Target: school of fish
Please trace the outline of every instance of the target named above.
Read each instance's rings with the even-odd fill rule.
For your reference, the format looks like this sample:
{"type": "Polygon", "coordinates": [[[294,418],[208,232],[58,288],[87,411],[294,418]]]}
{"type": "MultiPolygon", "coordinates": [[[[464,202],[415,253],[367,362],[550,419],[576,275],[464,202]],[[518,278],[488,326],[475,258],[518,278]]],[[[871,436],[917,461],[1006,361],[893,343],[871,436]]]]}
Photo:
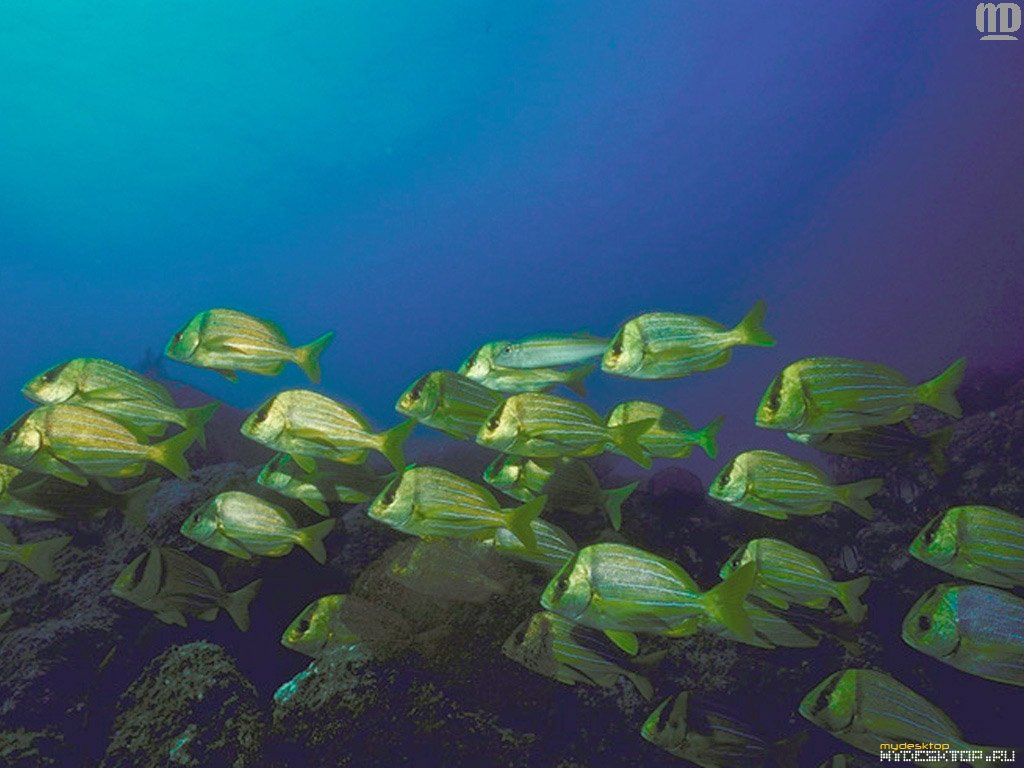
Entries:
{"type": "MultiPolygon", "coordinates": [[[[837,486],[820,467],[773,451],[748,449],[726,462],[707,493],[733,509],[777,520],[778,537],[751,539],[722,563],[719,583],[699,585],[679,562],[625,543],[603,541],[580,547],[552,518],[565,513],[602,515],[616,531],[635,483],[605,489],[585,459],[610,451],[648,468],[653,459],[683,460],[698,449],[715,459],[721,417],[699,428],[668,406],[638,400],[619,403],[605,417],[583,402],[586,377],[595,371],[638,380],[673,380],[727,365],[736,347],[775,345],[763,324],[767,308],[760,300],[734,328],[704,317],[659,311],[631,318],[608,338],[582,333],[552,333],[482,344],[457,369],[426,372],[401,393],[394,408],[407,420],[380,431],[352,406],[307,388],[277,392],[246,418],[241,432],[278,453],[258,473],[259,494],[227,490],[187,511],[179,533],[204,547],[236,558],[285,557],[297,546],[322,565],[330,558],[324,540],[336,526],[335,504],[365,504],[367,517],[415,538],[390,565],[389,577],[418,592],[479,603],[504,590],[484,569],[482,557],[491,551],[532,564],[550,577],[533,615],[526,616],[501,648],[508,658],[559,683],[614,687],[624,678],[648,701],[656,692],[647,672],[660,654],[641,654],[644,636],[679,638],[706,631],[763,649],[814,647],[832,622],[855,624],[865,619],[868,576],[837,582],[819,556],[786,542],[785,527],[841,506],[870,521],[880,477],[837,486]],[[417,423],[497,452],[480,479],[407,463],[403,445],[417,423]],[[302,525],[279,500],[298,500],[322,521],[302,525]],[[373,470],[372,453],[382,454],[392,471],[373,470]]],[[[185,453],[193,443],[205,444],[204,430],[218,404],[180,409],[163,385],[111,361],[81,357],[52,367],[23,386],[34,406],[0,434],[0,515],[34,522],[87,520],[119,509],[129,525],[142,526],[162,469],[182,479],[191,476],[185,453]]],[[[909,646],[960,671],[998,684],[1024,687],[1024,600],[1012,590],[1024,588],[1024,518],[1012,511],[967,504],[940,512],[908,546],[910,555],[959,581],[938,583],[915,602],[898,631],[909,646]]],[[[919,405],[959,418],[956,394],[966,362],[959,359],[933,379],[915,385],[889,366],[835,356],[792,361],[768,385],[755,411],[755,423],[823,452],[893,462],[923,457],[941,472],[952,428],[919,435],[907,420],[919,405]]],[[[876,757],[882,742],[941,742],[975,750],[945,713],[883,670],[840,668],[802,698],[799,714],[848,745],[876,757]]],[[[643,740],[704,768],[795,764],[806,733],[774,741],[698,691],[682,691],[658,704],[640,729],[643,740]]],[[[166,356],[237,380],[239,372],[273,377],[292,362],[316,385],[321,377],[320,357],[335,334],[294,347],[280,326],[236,310],[212,309],[196,315],[169,339],[166,356]]],[[[134,556],[111,586],[113,594],[171,624],[215,620],[222,608],[243,632],[262,580],[228,590],[215,569],[172,547],[160,546],[134,556]]],[[[386,660],[416,641],[405,619],[386,608],[345,594],[325,594],[306,607],[282,633],[283,646],[315,659],[337,647],[386,660]]],[[[56,560],[72,536],[22,541],[0,524],[0,573],[14,563],[48,582],[59,578],[56,560]]],[[[859,758],[837,755],[829,765],[854,765],[859,758]]],[[[17,618],[0,606],[0,627],[17,618]]]]}

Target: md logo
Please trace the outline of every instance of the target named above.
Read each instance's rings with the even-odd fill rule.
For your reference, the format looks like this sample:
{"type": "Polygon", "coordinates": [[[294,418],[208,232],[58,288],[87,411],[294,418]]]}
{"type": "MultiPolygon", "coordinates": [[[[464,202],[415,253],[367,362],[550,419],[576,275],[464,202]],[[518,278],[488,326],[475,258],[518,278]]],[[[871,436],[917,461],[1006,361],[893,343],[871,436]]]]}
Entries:
{"type": "Polygon", "coordinates": [[[1022,21],[1022,14],[1020,5],[1008,2],[994,3],[978,3],[976,10],[976,29],[983,34],[980,40],[1018,40],[1014,33],[1021,29],[1022,21]]]}

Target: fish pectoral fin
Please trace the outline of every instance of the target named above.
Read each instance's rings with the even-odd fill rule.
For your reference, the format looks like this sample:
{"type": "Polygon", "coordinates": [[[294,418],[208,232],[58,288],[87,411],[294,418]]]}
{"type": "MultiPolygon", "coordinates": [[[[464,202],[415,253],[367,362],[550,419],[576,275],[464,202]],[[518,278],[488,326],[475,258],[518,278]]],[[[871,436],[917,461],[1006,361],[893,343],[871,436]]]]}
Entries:
{"type": "Polygon", "coordinates": [[[332,450],[336,450],[339,448],[324,436],[322,432],[312,429],[297,427],[295,428],[290,428],[289,432],[293,437],[323,446],[332,450]]]}
{"type": "Polygon", "coordinates": [[[38,465],[45,473],[57,478],[79,486],[84,487],[88,485],[88,480],[84,477],[73,470],[55,457],[40,454],[38,458],[38,465]]]}
{"type": "Polygon", "coordinates": [[[699,629],[700,624],[699,619],[693,618],[685,621],[680,624],[666,630],[663,634],[668,637],[685,637],[696,633],[699,629]]]}
{"type": "Polygon", "coordinates": [[[85,401],[94,400],[117,401],[126,399],[124,395],[118,388],[111,386],[88,391],[82,396],[85,401]]]}
{"type": "MultiPolygon", "coordinates": [[[[790,602],[778,596],[770,594],[765,594],[763,595],[759,595],[764,601],[775,607],[785,610],[790,607],[790,602]]],[[[826,599],[825,603],[827,604],[828,600],[826,599]]]]}
{"type": "Polygon", "coordinates": [[[315,473],[317,466],[315,460],[310,457],[293,454],[289,454],[294,462],[305,472],[310,473],[315,473]]]}
{"type": "Polygon", "coordinates": [[[632,656],[637,654],[639,647],[638,637],[632,632],[620,630],[605,630],[605,634],[615,645],[628,654],[632,656]]]}
{"type": "Polygon", "coordinates": [[[178,625],[183,627],[187,627],[187,622],[183,613],[179,610],[168,610],[156,613],[156,618],[165,623],[178,625]]]}
{"type": "Polygon", "coordinates": [[[229,381],[233,383],[238,383],[238,376],[236,372],[230,370],[224,369],[214,369],[216,373],[218,373],[229,381]]]}

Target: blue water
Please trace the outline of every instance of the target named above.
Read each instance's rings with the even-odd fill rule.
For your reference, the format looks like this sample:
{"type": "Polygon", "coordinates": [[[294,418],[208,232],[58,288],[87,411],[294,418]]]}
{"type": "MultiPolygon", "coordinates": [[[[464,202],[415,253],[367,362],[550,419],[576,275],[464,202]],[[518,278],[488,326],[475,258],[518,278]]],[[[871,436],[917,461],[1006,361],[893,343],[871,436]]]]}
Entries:
{"type": "MultiPolygon", "coordinates": [[[[39,370],[74,355],[104,356],[133,365],[203,308],[226,305],[278,320],[298,344],[334,328],[340,335],[324,359],[325,391],[360,406],[381,426],[394,422],[393,401],[414,378],[428,369],[454,367],[481,341],[545,330],[611,332],[621,320],[647,309],[690,311],[735,323],[758,296],[769,302],[767,326],[781,341],[775,350],[740,349],[729,367],[687,380],[646,384],[592,378],[593,402],[604,407],[623,397],[648,396],[678,407],[698,424],[726,412],[723,453],[774,442],[752,431],[752,412],[761,390],[784,363],[813,353],[878,359],[923,379],[964,353],[976,364],[997,365],[1020,356],[1024,313],[1024,145],[1019,134],[1024,114],[1024,42],[979,42],[971,3],[539,2],[126,2],[41,4],[24,0],[0,8],[0,253],[4,382],[0,390],[0,421],[7,423],[25,409],[17,388],[39,370]]],[[[294,370],[274,381],[250,377],[233,386],[213,374],[168,363],[167,372],[244,408],[303,378],[294,370]]]]}

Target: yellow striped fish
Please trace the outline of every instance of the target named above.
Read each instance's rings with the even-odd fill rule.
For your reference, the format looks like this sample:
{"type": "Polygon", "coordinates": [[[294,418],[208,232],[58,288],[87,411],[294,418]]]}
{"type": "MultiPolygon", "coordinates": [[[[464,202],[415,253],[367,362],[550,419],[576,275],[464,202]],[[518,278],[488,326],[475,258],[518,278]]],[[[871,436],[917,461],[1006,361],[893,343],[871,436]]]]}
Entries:
{"type": "Polygon", "coordinates": [[[1024,586],[1024,518],[994,507],[979,505],[966,505],[952,508],[932,519],[922,530],[910,545],[910,553],[917,559],[952,575],[995,586],[1010,588],[1024,586]]]}
{"type": "Polygon", "coordinates": [[[536,392],[545,391],[560,383],[582,397],[586,395],[584,380],[596,367],[592,364],[586,365],[566,370],[555,368],[534,368],[528,369],[508,368],[496,364],[494,357],[508,342],[498,341],[484,344],[470,355],[458,369],[458,373],[480,383],[488,388],[502,392],[536,392]]]}
{"type": "Polygon", "coordinates": [[[218,409],[216,402],[189,410],[176,407],[167,389],[160,384],[118,364],[103,359],[78,358],[59,365],[37,376],[25,385],[21,392],[29,399],[40,404],[69,403],[91,408],[109,415],[136,428],[149,436],[161,436],[166,430],[167,424],[174,424],[197,433],[202,444],[204,440],[201,429],[218,409]]]}
{"type": "Polygon", "coordinates": [[[507,529],[529,550],[536,550],[536,540],[530,523],[540,515],[546,502],[546,497],[541,496],[515,509],[503,509],[491,493],[480,485],[437,467],[415,467],[407,470],[387,486],[370,505],[368,513],[371,518],[409,534],[424,537],[443,537],[485,540],[492,539],[500,529],[507,529]]]}
{"type": "Polygon", "coordinates": [[[506,585],[492,576],[500,560],[485,543],[467,539],[433,538],[426,540],[411,539],[389,550],[387,577],[411,591],[428,597],[459,602],[484,603],[494,595],[506,593],[506,585]]]}
{"type": "Polygon", "coordinates": [[[777,342],[762,329],[766,307],[763,301],[758,301],[736,327],[731,329],[709,318],[684,314],[660,312],[644,314],[627,321],[617,332],[602,359],[602,370],[608,373],[639,379],[666,379],[677,378],[720,367],[730,361],[733,347],[742,345],[761,346],[772,346],[777,342]]]}
{"type": "Polygon", "coordinates": [[[850,619],[855,623],[862,621],[868,609],[859,599],[870,583],[869,577],[865,576],[845,582],[834,581],[826,565],[816,556],[778,539],[761,538],[750,541],[733,553],[720,570],[720,576],[724,579],[731,573],[748,562],[753,562],[758,569],[752,593],[785,610],[792,603],[816,609],[825,609],[833,598],[841,603],[850,619]]]}
{"type": "Polygon", "coordinates": [[[147,436],[134,428],[98,411],[71,404],[58,404],[41,407],[25,415],[0,436],[0,460],[24,469],[49,474],[77,485],[86,486],[88,476],[109,477],[133,477],[144,473],[147,462],[160,464],[181,479],[188,479],[191,472],[183,453],[194,443],[195,433],[186,431],[160,443],[149,445],[147,436]]]}
{"type": "Polygon", "coordinates": [[[1024,599],[1003,590],[983,585],[940,584],[926,592],[907,613],[902,626],[902,639],[912,647],[960,670],[986,679],[1024,687],[1024,599]]]}
{"type": "Polygon", "coordinates": [[[71,536],[63,536],[25,543],[18,543],[17,539],[7,527],[0,525],[0,573],[5,572],[11,563],[16,563],[30,570],[43,581],[50,582],[57,580],[57,573],[54,563],[54,558],[71,540],[71,536]]]}
{"type": "MultiPolygon", "coordinates": [[[[830,675],[804,697],[799,707],[801,715],[846,743],[876,757],[883,743],[936,743],[949,744],[952,750],[990,750],[964,741],[958,727],[942,710],[886,673],[868,669],[845,669],[830,675]]],[[[956,768],[962,762],[979,766],[992,764],[984,759],[965,760],[927,761],[919,764],[947,768],[956,768]]]]}
{"type": "Polygon", "coordinates": [[[844,432],[826,433],[801,433],[787,432],[786,436],[792,441],[810,446],[821,452],[868,460],[893,462],[906,464],[922,456],[927,458],[935,472],[942,474],[946,470],[945,451],[953,436],[953,429],[948,427],[919,435],[909,425],[909,421],[891,425],[882,425],[844,432]]]}
{"type": "Polygon", "coordinates": [[[197,315],[169,341],[164,353],[171,359],[190,365],[215,370],[232,381],[237,381],[237,370],[270,377],[279,374],[287,362],[293,362],[303,370],[313,383],[320,382],[320,356],[334,337],[334,332],[329,332],[307,345],[296,347],[290,345],[282,329],[274,323],[231,309],[211,309],[197,315]]]}
{"type": "Polygon", "coordinates": [[[803,648],[816,647],[820,641],[819,634],[803,623],[799,625],[792,623],[782,611],[761,599],[750,594],[744,602],[744,608],[750,619],[753,630],[752,637],[741,637],[720,624],[709,624],[706,630],[734,641],[761,648],[770,649],[778,647],[788,647],[803,648]]]}
{"type": "Polygon", "coordinates": [[[744,601],[753,584],[756,570],[752,563],[742,567],[714,589],[703,592],[681,566],[644,550],[623,544],[601,543],[586,547],[564,565],[548,584],[541,598],[543,607],[578,623],[605,631],[615,643],[633,653],[638,645],[634,633],[648,633],[669,636],[693,635],[703,624],[721,623],[744,639],[753,637],[753,628],[744,607],[744,601]]]}
{"type": "Polygon", "coordinates": [[[959,418],[962,412],[954,394],[963,379],[966,362],[962,357],[935,378],[915,386],[896,370],[880,364],[836,357],[819,357],[800,360],[787,366],[766,389],[757,410],[755,419],[757,426],[800,433],[824,433],[849,431],[877,425],[895,424],[908,418],[919,403],[959,418]]]}
{"type": "Polygon", "coordinates": [[[602,355],[609,344],[609,340],[581,332],[574,334],[540,334],[517,341],[502,342],[494,355],[494,364],[503,367],[517,369],[531,369],[574,365],[602,355]]]}
{"type": "Polygon", "coordinates": [[[644,468],[650,467],[650,459],[637,440],[654,421],[646,420],[616,427],[608,427],[594,410],[582,403],[544,393],[522,393],[510,397],[489,415],[476,437],[479,444],[502,452],[532,457],[593,456],[614,448],[644,468]]]}
{"type": "Polygon", "coordinates": [[[776,519],[786,519],[790,516],[813,516],[827,512],[835,502],[847,507],[865,519],[872,519],[875,513],[866,498],[880,490],[884,482],[880,479],[868,479],[845,485],[833,485],[822,471],[812,465],[772,451],[756,450],[739,454],[716,477],[708,491],[710,496],[738,508],[776,519]]]}
{"type": "Polygon", "coordinates": [[[412,631],[407,622],[399,614],[354,595],[333,594],[318,598],[300,612],[283,633],[280,643],[285,647],[313,658],[319,658],[335,648],[357,648],[376,658],[387,658],[409,646],[412,641],[412,631]]]}
{"type": "Polygon", "coordinates": [[[712,459],[717,455],[716,437],[724,421],[724,416],[720,416],[699,430],[694,430],[684,416],[659,404],[642,401],[628,401],[617,405],[610,413],[606,421],[607,425],[612,427],[651,419],[655,421],[637,440],[649,456],[665,458],[687,458],[692,452],[693,446],[697,445],[712,459]]]}
{"type": "Polygon", "coordinates": [[[113,594],[155,614],[158,619],[166,623],[187,626],[187,615],[206,621],[213,621],[221,608],[225,609],[240,630],[245,631],[250,627],[249,607],[263,582],[260,578],[233,593],[225,590],[216,572],[182,552],[169,547],[155,547],[136,558],[123,569],[112,586],[113,594]]]}
{"type": "Polygon", "coordinates": [[[383,488],[384,480],[366,466],[334,463],[319,468],[314,472],[306,472],[287,454],[278,454],[261,469],[257,479],[258,484],[275,491],[281,495],[301,501],[312,510],[325,517],[330,516],[329,503],[355,504],[371,499],[383,488]]]}
{"type": "Polygon", "coordinates": [[[244,435],[274,450],[290,454],[299,466],[308,472],[315,471],[315,457],[345,463],[360,463],[366,459],[366,450],[375,450],[383,454],[397,470],[404,467],[405,463],[402,445],[417,422],[410,420],[382,433],[374,433],[365,418],[352,408],[323,395],[307,390],[287,390],[274,396],[247,418],[240,429],[244,435]]]}
{"type": "Polygon", "coordinates": [[[501,394],[463,375],[448,371],[434,371],[423,376],[407,389],[394,406],[398,412],[421,423],[444,432],[458,439],[471,439],[476,435],[487,416],[504,399],[501,394]]]}
{"type": "Polygon", "coordinates": [[[228,491],[220,494],[195,510],[183,523],[180,529],[182,535],[203,545],[243,559],[250,559],[254,556],[280,557],[289,554],[296,544],[302,547],[319,563],[326,563],[326,551],[323,544],[324,537],[331,532],[337,521],[333,518],[301,529],[286,510],[258,497],[239,491],[228,491]]]}
{"type": "Polygon", "coordinates": [[[621,666],[616,647],[601,633],[579,625],[551,612],[543,611],[534,614],[519,625],[502,645],[502,654],[530,670],[568,685],[579,683],[607,688],[615,687],[620,676],[629,679],[644,698],[650,700],[653,696],[653,687],[648,679],[621,666]]]}
{"type": "Polygon", "coordinates": [[[495,551],[539,566],[551,572],[556,572],[572,557],[577,553],[578,547],[568,533],[558,526],[541,519],[534,519],[530,525],[536,540],[536,549],[530,550],[508,529],[498,529],[492,541],[495,551]]]}
{"type": "Polygon", "coordinates": [[[113,508],[121,510],[129,523],[137,527],[145,526],[148,503],[160,485],[160,479],[154,479],[125,491],[115,491],[95,482],[82,487],[48,475],[25,473],[12,480],[5,492],[0,492],[0,514],[38,522],[64,519],[79,520],[102,518],[113,508]]]}

